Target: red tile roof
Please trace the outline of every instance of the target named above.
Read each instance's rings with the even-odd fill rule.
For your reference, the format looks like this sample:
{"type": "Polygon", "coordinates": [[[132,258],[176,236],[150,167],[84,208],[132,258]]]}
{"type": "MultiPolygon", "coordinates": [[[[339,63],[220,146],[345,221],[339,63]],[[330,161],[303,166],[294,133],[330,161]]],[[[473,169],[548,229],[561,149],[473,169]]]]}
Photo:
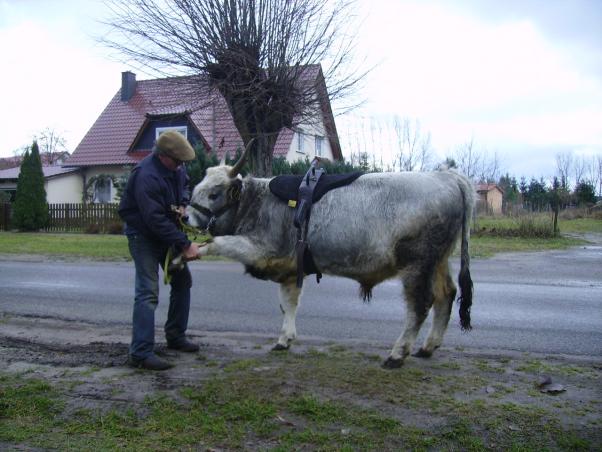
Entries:
{"type": "MultiPolygon", "coordinates": [[[[65,166],[82,166],[135,164],[148,153],[140,150],[133,151],[134,146],[148,119],[154,116],[174,114],[187,114],[208,146],[214,150],[220,159],[225,152],[234,153],[243,143],[224,99],[217,91],[209,86],[205,77],[199,76],[189,76],[137,81],[134,96],[128,101],[121,101],[121,88],[115,95],[84,137],[69,159],[65,162],[65,166]]],[[[341,153],[327,96],[321,105],[327,130],[331,136],[333,127],[335,136],[331,144],[335,158],[340,158],[341,153]]],[[[283,129],[278,136],[273,156],[286,156],[290,147],[294,133],[289,129],[283,129]]],[[[305,71],[302,78],[324,83],[320,66],[312,66],[305,71]]]]}
{"type": "Polygon", "coordinates": [[[476,188],[477,192],[488,192],[492,190],[497,189],[501,192],[503,193],[503,191],[498,185],[494,184],[476,184],[476,188]]]}

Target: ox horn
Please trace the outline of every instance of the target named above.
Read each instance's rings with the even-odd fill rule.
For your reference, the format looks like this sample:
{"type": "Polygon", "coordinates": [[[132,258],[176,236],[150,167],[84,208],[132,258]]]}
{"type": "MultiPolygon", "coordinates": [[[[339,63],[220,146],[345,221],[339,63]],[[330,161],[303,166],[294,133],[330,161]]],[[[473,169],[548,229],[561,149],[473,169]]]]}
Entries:
{"type": "Polygon", "coordinates": [[[231,178],[232,178],[236,177],[244,165],[250,153],[251,147],[253,143],[255,140],[255,138],[252,138],[247,144],[247,145],[243,153],[239,159],[231,169],[229,174],[231,178]]]}

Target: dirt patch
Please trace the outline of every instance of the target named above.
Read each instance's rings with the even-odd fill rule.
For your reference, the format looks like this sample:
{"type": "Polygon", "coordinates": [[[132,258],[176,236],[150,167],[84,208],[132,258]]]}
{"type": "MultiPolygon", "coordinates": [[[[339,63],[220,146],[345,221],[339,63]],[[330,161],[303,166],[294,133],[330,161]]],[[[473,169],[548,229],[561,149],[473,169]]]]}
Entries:
{"type": "Polygon", "coordinates": [[[602,445],[601,388],[602,362],[568,357],[492,351],[442,348],[431,360],[410,358],[404,367],[390,372],[379,367],[389,351],[383,345],[329,342],[301,338],[288,353],[270,352],[274,337],[192,331],[190,337],[202,346],[198,354],[173,353],[160,344],[156,352],[177,365],[159,374],[126,367],[129,333],[120,326],[97,325],[53,318],[6,316],[0,318],[0,377],[8,389],[0,394],[0,406],[10,407],[3,419],[8,427],[0,427],[0,448],[83,448],[96,443],[100,448],[127,447],[218,449],[338,449],[346,447],[387,450],[405,448],[508,449],[519,445],[527,449],[599,449],[602,445]],[[557,396],[541,392],[537,385],[544,374],[564,389],[557,396]],[[43,418],[44,408],[27,409],[43,393],[54,411],[43,418]],[[40,426],[36,429],[25,427],[26,421],[40,426]]]}

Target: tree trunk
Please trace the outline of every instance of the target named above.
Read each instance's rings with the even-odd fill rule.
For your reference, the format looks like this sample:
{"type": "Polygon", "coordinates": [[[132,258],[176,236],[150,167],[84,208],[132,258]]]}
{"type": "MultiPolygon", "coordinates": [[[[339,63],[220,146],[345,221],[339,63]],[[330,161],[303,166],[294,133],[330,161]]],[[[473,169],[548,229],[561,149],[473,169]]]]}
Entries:
{"type": "Polygon", "coordinates": [[[259,135],[252,148],[250,161],[252,174],[257,177],[272,177],[272,163],[274,147],[276,139],[275,140],[275,135],[259,135]]]}

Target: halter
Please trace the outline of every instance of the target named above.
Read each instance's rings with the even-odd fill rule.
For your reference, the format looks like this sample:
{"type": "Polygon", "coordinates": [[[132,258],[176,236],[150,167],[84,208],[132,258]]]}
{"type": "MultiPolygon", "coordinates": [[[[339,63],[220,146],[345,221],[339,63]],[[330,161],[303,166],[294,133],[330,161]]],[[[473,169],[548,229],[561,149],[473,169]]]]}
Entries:
{"type": "Polygon", "coordinates": [[[228,202],[223,206],[215,211],[195,203],[188,204],[188,205],[210,219],[204,231],[212,235],[213,235],[211,230],[214,226],[218,218],[231,209],[238,206],[238,202],[240,198],[241,191],[241,187],[237,185],[232,185],[228,190],[228,202]]]}

